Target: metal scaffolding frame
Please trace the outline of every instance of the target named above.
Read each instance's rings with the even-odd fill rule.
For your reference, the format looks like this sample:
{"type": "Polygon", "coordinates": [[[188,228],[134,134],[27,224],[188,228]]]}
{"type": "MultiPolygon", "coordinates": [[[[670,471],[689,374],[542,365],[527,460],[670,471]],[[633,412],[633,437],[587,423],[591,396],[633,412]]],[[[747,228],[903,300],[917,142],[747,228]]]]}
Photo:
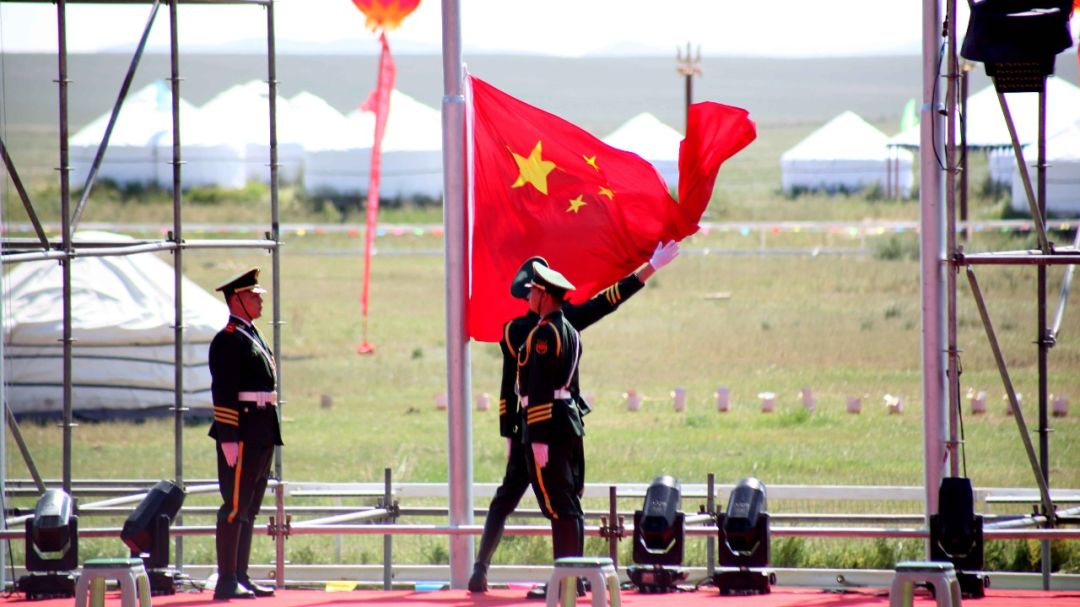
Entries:
{"type": "MultiPolygon", "coordinates": [[[[38,239],[37,244],[16,249],[0,248],[0,261],[4,264],[37,260],[56,260],[62,265],[63,323],[61,340],[63,353],[62,432],[62,488],[71,492],[72,401],[72,381],[71,269],[73,260],[81,256],[115,256],[167,250],[173,255],[174,279],[174,439],[175,481],[182,485],[184,481],[183,456],[183,429],[185,413],[183,375],[183,352],[184,334],[182,289],[183,253],[186,249],[204,248],[223,249],[253,248],[269,250],[272,256],[273,340],[275,355],[280,363],[280,245],[276,101],[277,95],[273,0],[0,0],[0,2],[55,3],[57,9],[59,133],[61,232],[58,240],[49,241],[4,142],[0,137],[0,154],[38,239]],[[266,12],[267,34],[267,76],[269,99],[270,228],[264,239],[242,240],[185,240],[183,233],[183,196],[180,93],[182,79],[180,75],[177,7],[181,4],[262,6],[266,12]],[[163,4],[168,4],[172,103],[172,160],[173,224],[165,239],[157,241],[138,241],[128,245],[74,241],[73,236],[91,195],[113,129],[139,64],[159,8],[163,4]],[[77,204],[72,210],[70,185],[67,47],[66,40],[66,9],[68,4],[144,4],[150,7],[148,18],[119,91],[107,126],[77,204]]],[[[282,478],[282,453],[280,447],[275,452],[275,477],[282,478]]],[[[279,373],[278,398],[278,416],[285,401],[282,381],[279,373]]],[[[182,539],[178,537],[176,543],[176,560],[183,561],[182,539]]],[[[0,415],[0,431],[15,419],[9,415],[0,415]]],[[[279,537],[279,554],[285,538],[279,537]]]]}
{"type": "MultiPolygon", "coordinates": [[[[1080,229],[1072,246],[1055,246],[1047,236],[1046,179],[1046,74],[1042,75],[1038,95],[1037,185],[1033,186],[1002,83],[996,74],[991,76],[1010,137],[1019,173],[1023,183],[1038,243],[1038,250],[1004,251],[968,254],[957,240],[958,227],[956,197],[961,196],[961,219],[966,219],[966,148],[956,142],[958,113],[957,88],[965,83],[957,52],[956,0],[946,0],[946,16],[941,35],[945,37],[946,88],[944,112],[946,117],[944,166],[923,163],[924,173],[929,166],[943,171],[945,178],[945,236],[946,324],[947,392],[949,437],[945,445],[950,476],[966,475],[963,451],[960,375],[962,371],[957,331],[957,276],[963,269],[1003,384],[1039,494],[1037,519],[1042,527],[1052,529],[1061,513],[1056,512],[1049,488],[1048,354],[1057,339],[1070,289],[1074,265],[1080,262],[1080,229]],[[974,266],[1036,265],[1036,298],[1038,365],[1039,444],[1036,452],[1013,385],[974,266]],[[1047,325],[1047,267],[1057,265],[1067,266],[1053,326],[1047,325]]],[[[1043,589],[1049,589],[1051,568],[1049,539],[1041,539],[1043,589]]]]}
{"type": "MultiPolygon", "coordinates": [[[[273,338],[275,356],[281,357],[280,239],[276,107],[277,92],[273,0],[0,0],[4,2],[55,3],[57,7],[60,187],[61,222],[59,239],[49,240],[1,137],[0,154],[37,237],[37,243],[20,243],[17,249],[0,248],[0,264],[46,259],[59,261],[63,269],[63,418],[63,489],[71,491],[72,387],[71,265],[78,256],[127,255],[151,251],[168,251],[174,256],[174,449],[176,482],[184,483],[182,430],[184,421],[182,292],[183,252],[187,249],[266,249],[272,254],[273,338]],[[186,240],[184,236],[179,54],[177,9],[180,4],[262,6],[267,16],[267,76],[269,100],[270,229],[261,240],[186,240]],[[125,245],[73,241],[73,235],[88,204],[102,158],[161,4],[169,7],[172,107],[173,226],[164,240],[138,241],[125,245]],[[117,97],[111,117],[79,199],[72,209],[68,139],[68,95],[66,8],[70,4],[109,4],[150,5],[147,22],[117,97]]],[[[957,246],[955,208],[956,182],[956,55],[955,0],[947,0],[948,64],[944,105],[938,98],[942,0],[923,0],[923,70],[921,218],[921,266],[922,270],[925,482],[926,515],[937,511],[937,488],[944,473],[959,474],[959,365],[956,338],[956,272],[965,268],[1038,483],[1044,525],[1052,528],[1055,514],[1048,490],[1046,396],[1046,360],[1065,306],[1060,303],[1053,333],[1046,330],[1046,266],[1080,262],[1077,246],[1056,248],[1047,240],[1045,226],[1045,142],[1040,133],[1038,189],[1032,189],[1014,132],[1014,143],[1039,235],[1040,250],[970,255],[957,246]],[[974,265],[1035,264],[1039,272],[1040,461],[1036,460],[973,270],[974,265]],[[938,167],[937,158],[946,158],[946,167],[938,167]]],[[[468,339],[463,330],[464,286],[468,278],[464,179],[465,99],[457,0],[443,0],[444,98],[444,134],[447,327],[450,467],[448,525],[414,531],[451,537],[451,586],[463,587],[472,559],[473,511],[468,339]]],[[[276,525],[270,524],[277,550],[277,584],[284,584],[284,542],[288,531],[284,507],[282,451],[275,452],[276,525]]],[[[386,534],[387,552],[394,526],[366,526],[348,532],[386,534]]],[[[183,563],[182,533],[177,536],[176,561],[183,563]]],[[[310,532],[344,533],[346,527],[330,526],[310,532]]],[[[279,374],[278,415],[284,402],[284,385],[279,374]]],[[[14,418],[0,414],[0,434],[6,435],[6,423],[14,418]]],[[[1039,118],[1045,132],[1045,91],[1039,118]]],[[[911,530],[905,537],[923,537],[923,530],[911,530]]],[[[1049,580],[1048,559],[1044,559],[1044,584],[1049,580]]],[[[1002,94],[1002,108],[1008,119],[1008,107],[1002,94]]],[[[1057,536],[1050,530],[1040,537],[1057,536]]]]}

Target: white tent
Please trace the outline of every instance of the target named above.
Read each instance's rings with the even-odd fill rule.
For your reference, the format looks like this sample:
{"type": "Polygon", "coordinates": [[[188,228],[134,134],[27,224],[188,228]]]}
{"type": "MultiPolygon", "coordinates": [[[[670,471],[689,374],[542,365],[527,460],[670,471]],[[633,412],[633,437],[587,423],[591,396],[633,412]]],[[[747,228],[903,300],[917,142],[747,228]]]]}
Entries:
{"type": "MultiPolygon", "coordinates": [[[[82,416],[138,416],[166,413],[174,402],[174,274],[171,266],[150,252],[127,256],[79,257],[74,260],[72,275],[72,410],[82,416]]],[[[54,260],[20,263],[4,280],[4,321],[6,397],[15,414],[54,415],[62,410],[62,269],[54,260]]],[[[204,413],[211,408],[208,344],[229,318],[225,303],[185,278],[183,282],[184,364],[185,406],[204,413]]],[[[101,232],[79,232],[75,238],[87,241],[131,241],[129,237],[101,232]]]]}
{"type": "Polygon", "coordinates": [[[287,123],[280,126],[292,134],[289,136],[301,141],[305,151],[324,149],[328,146],[333,147],[334,141],[341,137],[342,130],[347,128],[345,116],[320,97],[307,91],[303,91],[288,100],[290,110],[287,123]]]}
{"type": "MultiPolygon", "coordinates": [[[[420,196],[439,199],[442,194],[442,137],[440,112],[395,89],[391,94],[390,107],[382,149],[380,196],[387,198],[420,196]]],[[[318,140],[316,148],[305,151],[305,189],[311,193],[357,194],[367,191],[370,173],[371,148],[374,137],[374,113],[356,109],[346,116],[345,128],[318,140]]]]}
{"type": "Polygon", "coordinates": [[[683,136],[673,128],[665,124],[647,111],[634,116],[603,139],[604,143],[616,148],[632,152],[642,157],[655,167],[670,188],[675,188],[678,184],[678,163],[680,146],[683,136]]]}
{"type": "Polygon", "coordinates": [[[912,187],[912,154],[905,150],[887,147],[888,137],[854,113],[847,111],[834,118],[781,155],[782,187],[788,194],[799,190],[854,191],[877,185],[887,194],[898,192],[905,197],[912,187]]]}
{"type": "MultiPolygon", "coordinates": [[[[263,81],[253,80],[226,89],[201,106],[200,110],[204,118],[218,130],[243,147],[247,178],[265,183],[270,182],[270,138],[269,93],[268,85],[263,81]]],[[[279,95],[275,103],[277,146],[279,168],[278,177],[284,181],[295,181],[299,174],[303,153],[303,132],[299,120],[294,116],[289,101],[279,95]]]]}
{"type": "Polygon", "coordinates": [[[988,176],[991,183],[1007,185],[1011,183],[1013,173],[1016,169],[1016,162],[1015,154],[1012,148],[993,148],[986,151],[988,168],[988,176]]]}
{"type": "MultiPolygon", "coordinates": [[[[98,178],[110,179],[122,185],[137,184],[172,187],[172,91],[164,81],[157,81],[126,97],[110,137],[110,141],[98,173],[98,178]]],[[[182,98],[180,102],[182,158],[185,163],[181,173],[184,187],[218,185],[228,187],[242,187],[244,183],[241,150],[225,141],[223,133],[206,124],[199,110],[182,98]]],[[[80,187],[84,184],[111,116],[111,109],[71,136],[69,141],[73,185],[80,187]]]]}
{"type": "MultiPolygon", "coordinates": [[[[1045,197],[1047,212],[1053,215],[1064,216],[1080,216],[1080,121],[1046,140],[1046,193],[1045,197]]],[[[1011,205],[1014,210],[1030,213],[1030,207],[1020,173],[1014,161],[1012,179],[1012,196],[1011,205]]],[[[1034,145],[1024,147],[1024,159],[1027,164],[1033,191],[1037,196],[1037,151],[1034,145]]]]}
{"type": "MultiPolygon", "coordinates": [[[[996,91],[992,85],[969,97],[965,116],[966,130],[966,143],[969,148],[996,148],[1012,146],[1011,140],[996,91]]],[[[1047,79],[1047,136],[1052,135],[1068,128],[1080,119],[1080,88],[1060,78],[1052,76],[1047,79]]],[[[1038,135],[1038,93],[1011,93],[1005,96],[1021,145],[1036,143],[1038,135]]],[[[892,138],[889,144],[905,147],[919,147],[920,128],[916,125],[892,138]]]]}

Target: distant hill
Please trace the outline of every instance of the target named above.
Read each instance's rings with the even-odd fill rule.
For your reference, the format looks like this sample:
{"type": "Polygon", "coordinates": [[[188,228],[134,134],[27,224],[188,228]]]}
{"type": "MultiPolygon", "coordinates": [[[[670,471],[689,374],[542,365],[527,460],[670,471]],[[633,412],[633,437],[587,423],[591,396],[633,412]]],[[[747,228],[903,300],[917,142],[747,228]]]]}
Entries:
{"type": "MultiPolygon", "coordinates": [[[[906,100],[921,97],[921,59],[917,56],[808,59],[723,58],[706,56],[702,60],[703,75],[693,82],[695,100],[713,100],[746,108],[760,125],[820,124],[847,109],[875,123],[897,123],[906,100]]],[[[681,131],[684,111],[684,79],[675,72],[675,57],[569,58],[530,56],[477,55],[465,57],[471,72],[516,96],[566,118],[602,136],[639,112],[648,111],[681,131]]],[[[343,112],[356,107],[374,85],[377,56],[345,53],[337,55],[280,53],[276,60],[280,93],[289,97],[305,89],[322,97],[343,112]]],[[[52,54],[8,54],[0,61],[1,115],[7,125],[49,128],[57,121],[56,60],[52,54]]],[[[131,56],[120,53],[74,54],[68,60],[70,118],[73,131],[111,108],[131,56]]],[[[193,52],[181,55],[182,96],[198,106],[234,83],[267,78],[267,58],[257,54],[224,55],[193,52]]],[[[442,96],[442,65],[440,56],[411,54],[404,50],[397,57],[399,89],[436,108],[442,96]]],[[[169,57],[151,52],[144,57],[133,85],[136,89],[153,80],[169,77],[169,57]]],[[[1077,65],[1072,56],[1058,60],[1059,75],[1076,82],[1077,65]]],[[[989,83],[980,68],[973,73],[971,88],[975,92],[989,83]]]]}

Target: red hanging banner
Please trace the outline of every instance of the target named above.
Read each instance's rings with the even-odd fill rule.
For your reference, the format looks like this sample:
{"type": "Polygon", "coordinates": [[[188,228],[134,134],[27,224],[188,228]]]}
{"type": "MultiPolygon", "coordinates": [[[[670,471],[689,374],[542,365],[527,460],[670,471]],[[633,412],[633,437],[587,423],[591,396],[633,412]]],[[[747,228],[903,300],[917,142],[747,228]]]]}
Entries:
{"type": "Polygon", "coordinates": [[[363,328],[362,342],[357,346],[358,353],[372,353],[375,349],[367,340],[368,305],[369,301],[371,260],[377,223],[379,203],[379,190],[381,178],[381,147],[389,111],[390,97],[396,80],[396,68],[391,55],[385,32],[380,34],[381,50],[377,86],[361,107],[362,110],[373,112],[375,117],[374,139],[371,151],[368,192],[366,210],[366,228],[364,254],[364,268],[361,301],[363,328]]]}
{"type": "Polygon", "coordinates": [[[396,28],[419,4],[421,0],[353,0],[354,5],[366,16],[366,28],[380,33],[381,53],[376,87],[360,108],[365,111],[373,112],[375,117],[375,128],[371,154],[366,212],[366,229],[364,253],[364,268],[361,301],[362,325],[362,340],[357,349],[358,353],[367,354],[374,352],[374,346],[368,342],[367,335],[371,260],[377,223],[379,203],[379,188],[381,177],[381,147],[389,111],[390,96],[395,84],[396,70],[385,32],[396,28]]]}

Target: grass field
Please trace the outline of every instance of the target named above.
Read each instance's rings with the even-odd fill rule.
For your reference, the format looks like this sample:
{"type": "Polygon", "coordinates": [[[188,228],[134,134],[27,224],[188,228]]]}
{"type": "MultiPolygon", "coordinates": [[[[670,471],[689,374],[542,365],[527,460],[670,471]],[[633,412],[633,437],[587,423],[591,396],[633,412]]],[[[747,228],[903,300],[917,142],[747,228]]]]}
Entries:
{"type": "MultiPolygon", "coordinates": [[[[596,482],[642,482],[664,472],[688,482],[703,482],[709,472],[726,484],[750,474],[773,484],[922,484],[922,437],[918,266],[911,258],[884,261],[873,257],[729,257],[701,254],[725,235],[690,238],[686,252],[613,317],[586,332],[581,383],[596,407],[588,425],[589,479],[596,482]],[[731,389],[732,412],[716,413],[713,393],[719,385],[731,389]],[[756,394],[764,390],[777,393],[778,412],[761,414],[756,394]],[[622,394],[632,388],[647,397],[641,412],[626,411],[622,394]],[[887,393],[901,396],[907,408],[901,416],[886,414],[882,396],[887,393]],[[803,412],[797,392],[811,386],[819,402],[815,414],[803,412]],[[678,385],[688,392],[688,411],[674,413],[669,392],[678,385]],[[863,415],[843,413],[847,397],[863,396],[863,415]],[[731,298],[710,298],[721,291],[731,298]]],[[[285,396],[285,479],[378,482],[386,466],[402,481],[442,481],[447,479],[445,414],[434,407],[435,395],[445,391],[443,263],[439,256],[388,254],[399,250],[441,248],[441,241],[430,236],[385,237],[373,265],[369,339],[377,348],[375,356],[358,356],[361,257],[323,254],[324,249],[359,251],[360,239],[343,236],[300,237],[285,243],[282,272],[282,386],[285,396]]],[[[968,293],[961,288],[959,325],[964,368],[962,385],[989,393],[989,415],[965,418],[967,472],[977,486],[1034,486],[1014,421],[1004,415],[1001,384],[968,293]]],[[[169,478],[174,468],[170,422],[87,424],[74,430],[74,477],[169,478]],[[130,456],[135,442],[141,445],[137,459],[130,456]]],[[[1030,426],[1036,420],[1033,273],[1023,268],[979,269],[1000,336],[1030,426]]],[[[800,565],[839,563],[865,566],[919,552],[915,543],[786,540],[780,553],[800,565]]],[[[473,413],[475,480],[496,483],[502,474],[504,448],[494,411],[473,413]]],[[[187,276],[210,288],[224,276],[255,263],[270,271],[267,254],[191,251],[185,256],[187,276]]],[[[1050,467],[1053,487],[1080,487],[1075,416],[1053,420],[1050,467]]],[[[1051,354],[1051,393],[1080,395],[1080,344],[1064,337],[1051,354]]],[[[60,476],[60,432],[53,426],[23,427],[44,475],[60,476]]],[[[184,429],[186,478],[211,478],[213,471],[205,425],[184,429]]],[[[472,392],[497,394],[499,355],[493,344],[472,345],[472,392]]],[[[395,542],[404,559],[437,562],[446,558],[443,539],[419,538],[395,542]]],[[[498,558],[514,562],[544,559],[544,541],[513,538],[498,558]]],[[[328,541],[306,537],[289,540],[293,562],[326,560],[328,541]]],[[[346,539],[344,557],[351,561],[379,560],[378,540],[346,539]]],[[[212,558],[209,545],[192,539],[188,558],[212,558]]],[[[830,505],[773,503],[774,511],[801,511],[830,505]]],[[[1000,561],[1012,564],[1028,544],[1012,542],[1000,561]]],[[[1066,314],[1063,337],[1080,331],[1080,316],[1066,314]]],[[[27,476],[18,457],[9,460],[9,476],[27,476]]],[[[1053,293],[1061,272],[1052,272],[1053,293]]],[[[834,504],[842,512],[853,505],[834,504]]]]}
{"type": "MultiPolygon", "coordinates": [[[[589,482],[645,482],[661,472],[697,484],[713,472],[722,485],[752,474],[768,484],[923,484],[921,393],[921,308],[917,243],[912,233],[870,239],[875,256],[723,256],[706,252],[734,248],[755,249],[756,242],[728,232],[688,238],[684,254],[615,315],[585,333],[581,385],[594,404],[587,435],[589,482]],[[716,413],[713,394],[719,385],[731,389],[732,412],[716,413]],[[622,394],[632,388],[646,397],[642,411],[626,411],[622,394]],[[886,415],[883,395],[899,395],[907,407],[902,415],[886,415]],[[814,389],[818,411],[804,412],[797,395],[804,386],[814,389]],[[677,386],[688,392],[687,412],[673,412],[670,393],[677,386]],[[759,413],[758,392],[776,392],[777,412],[759,413]],[[844,402],[851,396],[863,397],[863,414],[847,415],[844,402]]],[[[381,237],[373,266],[369,336],[377,354],[359,357],[361,240],[343,235],[289,236],[282,251],[281,314],[286,480],[379,481],[387,466],[400,481],[446,481],[446,416],[433,405],[446,383],[443,257],[420,252],[443,249],[441,238],[414,235],[381,237]]],[[[725,166],[706,221],[917,219],[918,203],[861,196],[780,196],[778,155],[810,132],[817,124],[777,119],[760,125],[759,140],[725,166]]],[[[1031,487],[1035,484],[1013,420],[1004,414],[1003,389],[965,281],[959,281],[959,337],[964,371],[961,388],[988,392],[989,414],[963,417],[967,472],[977,486],[1031,487]]],[[[77,478],[171,478],[175,470],[172,422],[83,424],[74,430],[73,475],[77,478]]],[[[1035,271],[1019,267],[985,267],[977,270],[1030,427],[1036,426],[1035,271]]],[[[774,545],[774,564],[801,566],[884,566],[922,551],[919,542],[783,539],[774,545]]],[[[53,133],[45,126],[11,126],[4,140],[41,171],[29,173],[33,199],[46,222],[58,217],[58,190],[50,177],[53,133]]],[[[83,220],[168,224],[172,221],[167,194],[144,193],[135,198],[101,187],[88,208],[83,220]]],[[[212,193],[211,202],[185,205],[185,222],[269,222],[268,194],[257,186],[243,193],[212,193]]],[[[1080,317],[1070,303],[1059,342],[1050,355],[1050,392],[1080,401],[1080,317]]],[[[205,288],[250,265],[261,265],[270,283],[270,259],[266,253],[190,251],[185,254],[185,273],[205,288]]],[[[1076,414],[1053,419],[1049,462],[1052,487],[1080,488],[1076,414]]],[[[503,469],[504,445],[497,432],[497,413],[475,411],[473,417],[475,481],[498,482],[503,469]]],[[[341,211],[287,188],[282,191],[282,222],[360,222],[359,203],[341,211]]],[[[41,473],[53,479],[61,475],[61,433],[52,425],[22,427],[41,473]]],[[[203,424],[183,429],[185,478],[213,476],[212,446],[203,424]]],[[[472,392],[497,394],[500,357],[494,345],[477,343],[471,347],[472,392]]],[[[988,569],[1037,568],[1038,543],[998,542],[988,547],[988,569]]],[[[395,539],[401,562],[446,562],[445,538],[395,539]]],[[[544,539],[507,538],[498,562],[545,562],[550,552],[544,539]]],[[[291,562],[326,562],[337,557],[329,539],[306,536],[288,540],[291,562]]],[[[441,208],[386,205],[382,221],[441,223],[441,208]]],[[[345,562],[378,562],[382,539],[344,539],[339,550],[345,562]]],[[[774,512],[868,508],[891,513],[911,506],[772,502],[774,512]]],[[[845,236],[770,234],[770,246],[845,245],[845,236]]],[[[968,250],[1029,247],[1031,238],[978,233],[968,250]]],[[[1006,202],[991,195],[974,198],[972,218],[1000,218],[1006,202]]],[[[203,537],[188,543],[187,560],[212,562],[212,545],[203,537]]],[[[9,186],[3,193],[4,221],[24,221],[21,207],[9,186]]],[[[1063,570],[1080,571],[1080,552],[1068,545],[1053,559],[1063,570]]],[[[123,553],[118,541],[84,542],[84,556],[123,553]]],[[[16,453],[7,458],[9,478],[28,476],[16,453]]],[[[687,557],[695,565],[704,562],[704,542],[695,542],[687,557]]],[[[1053,303],[1063,271],[1049,271],[1053,303]]],[[[887,112],[872,118],[883,129],[897,118],[887,112]]],[[[259,539],[257,558],[270,558],[270,542],[259,539]]],[[[971,182],[979,184],[986,167],[975,160],[971,182]]],[[[269,331],[270,307],[260,325],[269,331]]],[[[590,539],[590,553],[604,550],[590,539]]]]}

